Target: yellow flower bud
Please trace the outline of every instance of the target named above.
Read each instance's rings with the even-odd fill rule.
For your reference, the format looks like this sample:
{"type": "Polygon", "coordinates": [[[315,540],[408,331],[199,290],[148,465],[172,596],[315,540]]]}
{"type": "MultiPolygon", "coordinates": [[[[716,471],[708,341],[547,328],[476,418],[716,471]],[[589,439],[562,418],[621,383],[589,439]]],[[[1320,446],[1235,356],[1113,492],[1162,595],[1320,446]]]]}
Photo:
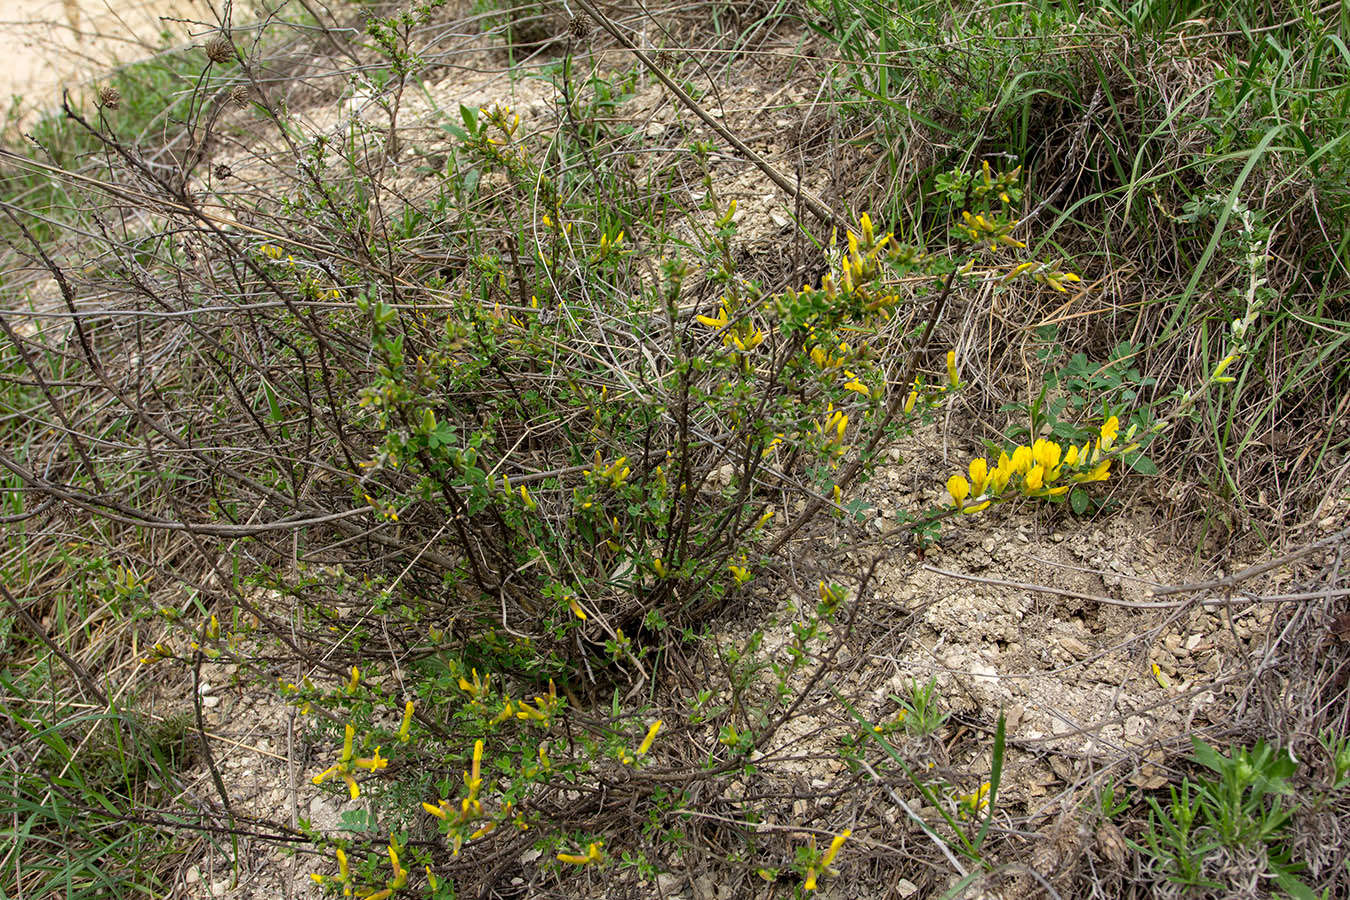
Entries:
{"type": "Polygon", "coordinates": [[[957,507],[961,507],[966,499],[970,494],[971,485],[966,478],[960,475],[952,475],[947,482],[947,489],[957,507]]]}
{"type": "Polygon", "coordinates": [[[414,702],[408,701],[405,705],[403,716],[398,734],[399,742],[406,743],[410,738],[410,728],[414,712],[414,702]]]}
{"type": "Polygon", "coordinates": [[[658,719],[649,728],[644,739],[636,751],[636,755],[640,757],[646,754],[650,749],[659,731],[663,724],[662,720],[658,719]]]}

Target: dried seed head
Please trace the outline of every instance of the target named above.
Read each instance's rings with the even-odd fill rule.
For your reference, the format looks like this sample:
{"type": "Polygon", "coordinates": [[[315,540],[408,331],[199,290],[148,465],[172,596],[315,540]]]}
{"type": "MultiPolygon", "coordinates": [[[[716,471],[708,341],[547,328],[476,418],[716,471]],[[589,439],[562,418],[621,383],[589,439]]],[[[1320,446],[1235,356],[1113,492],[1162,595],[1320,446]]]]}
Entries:
{"type": "Polygon", "coordinates": [[[656,54],[655,61],[660,68],[664,70],[670,69],[675,64],[675,56],[669,49],[663,49],[656,54]]]}
{"type": "Polygon", "coordinates": [[[236,85],[229,91],[229,98],[232,103],[239,107],[246,107],[250,99],[250,93],[249,88],[245,85],[236,85]]]}
{"type": "Polygon", "coordinates": [[[214,36],[205,44],[205,52],[210,61],[216,63],[224,63],[234,59],[235,47],[227,34],[222,33],[214,36]]]}
{"type": "Polygon", "coordinates": [[[1127,856],[1127,843],[1119,828],[1107,820],[1101,824],[1096,833],[1096,841],[1097,849],[1102,858],[1117,867],[1124,866],[1127,856]]]}
{"type": "Polygon", "coordinates": [[[120,106],[122,97],[117,88],[111,85],[105,85],[100,89],[99,96],[99,106],[111,109],[116,109],[120,106]]]}
{"type": "Polygon", "coordinates": [[[233,175],[232,171],[228,165],[221,163],[216,166],[214,170],[214,174],[217,179],[224,180],[229,178],[233,175]]]}
{"type": "Polygon", "coordinates": [[[588,16],[583,14],[570,19],[568,30],[571,36],[578,41],[584,41],[590,37],[592,33],[592,25],[588,16]]]}

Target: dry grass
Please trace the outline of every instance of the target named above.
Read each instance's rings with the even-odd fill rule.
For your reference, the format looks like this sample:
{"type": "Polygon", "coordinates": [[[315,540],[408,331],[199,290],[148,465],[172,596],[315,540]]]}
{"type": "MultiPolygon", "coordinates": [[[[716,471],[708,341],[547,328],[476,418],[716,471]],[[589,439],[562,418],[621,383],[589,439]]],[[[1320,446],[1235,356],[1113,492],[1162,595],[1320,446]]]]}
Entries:
{"type": "MultiPolygon", "coordinates": [[[[620,91],[631,61],[602,30],[577,29],[560,9],[514,5],[486,11],[442,8],[393,28],[422,64],[401,82],[349,12],[286,26],[278,14],[233,29],[237,59],[185,49],[119,81],[120,110],[70,103],[64,119],[39,126],[42,148],[12,142],[0,158],[5,183],[0,452],[4,497],[1,744],[10,850],[0,859],[5,894],[98,896],[136,886],[162,896],[188,847],[304,843],[295,822],[256,821],[221,777],[223,746],[206,735],[201,651],[184,651],[181,669],[140,664],[166,634],[184,646],[213,614],[241,639],[227,655],[254,688],[306,672],[333,682],[372,659],[410,667],[439,658],[424,636],[435,620],[458,656],[512,670],[521,690],[547,679],[503,635],[529,631],[542,659],[569,672],[572,738],[599,740],[637,714],[666,721],[661,766],[637,770],[601,760],[583,781],[547,783],[528,798],[546,837],[602,834],[635,854],[605,895],[653,893],[647,865],[697,873],[732,896],[787,896],[801,888],[791,860],[810,835],[823,845],[846,823],[858,836],[838,888],[854,896],[949,896],[1267,896],[1265,844],[1214,854],[1206,871],[1225,891],[1181,890],[1140,847],[1149,828],[1143,790],[1112,820],[1093,806],[1105,772],[1195,773],[1179,734],[1076,774],[1051,801],[1003,808],[975,859],[960,855],[955,834],[859,725],[865,653],[895,610],[877,593],[872,560],[911,549],[841,521],[814,520],[765,567],[775,586],[736,605],[698,602],[680,626],[720,636],[696,645],[644,626],[645,608],[631,597],[611,617],[654,655],[604,668],[603,638],[548,635],[537,596],[503,578],[492,595],[477,588],[517,565],[489,515],[414,501],[389,522],[381,504],[417,489],[395,466],[370,466],[385,429],[356,398],[382,374],[360,297],[377,294],[396,311],[409,349],[429,348],[473,306],[525,316],[541,253],[558,252],[558,293],[580,296],[581,336],[533,370],[492,371],[448,400],[469,411],[519,387],[540,396],[532,416],[497,424],[511,479],[560,509],[580,471],[568,454],[590,422],[558,400],[568,379],[640,383],[675,358],[665,349],[720,289],[692,278],[675,315],[636,335],[607,302],[652,288],[660,256],[696,239],[700,174],[687,145],[712,131],[641,75],[620,91]],[[541,186],[457,168],[458,102],[511,98],[579,229],[627,221],[636,259],[608,280],[587,279],[591,247],[511,228],[547,211],[541,186]],[[847,584],[852,601],[784,687],[741,623],[773,617],[775,594],[811,598],[820,579],[847,584]],[[739,709],[776,709],[754,732],[754,755],[733,754],[719,729],[690,720],[688,700],[703,690],[739,709]],[[398,599],[357,648],[332,635],[379,588],[398,599]],[[567,95],[519,76],[559,73],[564,57],[574,66],[567,95]],[[192,696],[190,721],[173,716],[178,693],[192,696]],[[482,277],[489,255],[502,277],[482,277]]],[[[990,75],[962,46],[999,23],[927,9],[941,35],[896,64],[930,122],[830,85],[847,50],[800,26],[825,20],[811,5],[732,3],[600,12],[800,192],[825,199],[826,216],[778,191],[802,227],[746,216],[742,268],[775,288],[819,277],[829,220],[873,209],[909,241],[936,248],[947,236],[928,197],[935,174],[962,160],[1015,156],[1027,166],[1026,234],[1041,257],[1071,259],[1084,278],[1079,292],[956,290],[932,341],[957,349],[970,390],[951,413],[957,441],[998,440],[1066,352],[1100,363],[1124,340],[1145,376],[1134,405],[1166,411],[1171,391],[1206,382],[1252,270],[1227,218],[1238,199],[1261,214],[1266,310],[1235,390],[1209,399],[1150,453],[1163,476],[1127,479],[1114,499],[1151,505],[1171,547],[1233,575],[1155,592],[1178,602],[1149,625],[1205,607],[1269,609],[1263,654],[1223,683],[1206,738],[1215,745],[1275,743],[1305,762],[1287,842],[1307,882],[1342,898],[1350,889],[1341,854],[1347,799],[1317,736],[1346,734],[1346,430],[1345,195],[1333,172],[1346,153],[1329,134],[1319,170],[1283,134],[1257,154],[1269,118],[1233,105],[1211,73],[1244,46],[1236,35],[1190,22],[1156,38],[1083,15],[1077,33],[1040,35],[1036,51],[1010,60],[1033,74],[968,118],[950,104],[990,75]],[[1240,118],[1247,138],[1216,163],[1213,136],[1240,118]],[[1214,211],[1184,222],[1185,203],[1218,192],[1214,211]],[[1260,551],[1281,565],[1242,569],[1260,551]]],[[[541,839],[539,829],[449,852],[432,832],[412,839],[468,896],[576,896],[578,880],[517,861],[541,839]]],[[[988,776],[996,713],[990,709],[893,743],[962,794],[988,776]]],[[[713,158],[712,173],[748,206],[772,185],[731,155],[713,158]]],[[[805,475],[787,466],[755,488],[781,507],[815,501],[805,475]]],[[[709,480],[727,463],[716,422],[699,422],[693,457],[709,480]]],[[[928,308],[918,304],[884,336],[896,346],[928,308]]],[[[1303,80],[1271,81],[1294,99],[1316,87],[1302,57],[1303,80]]],[[[465,340],[456,361],[503,358],[465,340]]],[[[318,715],[333,727],[351,710],[336,705],[318,715]]],[[[911,358],[887,357],[897,384],[911,358]]],[[[916,361],[940,373],[940,352],[916,361]]]]}

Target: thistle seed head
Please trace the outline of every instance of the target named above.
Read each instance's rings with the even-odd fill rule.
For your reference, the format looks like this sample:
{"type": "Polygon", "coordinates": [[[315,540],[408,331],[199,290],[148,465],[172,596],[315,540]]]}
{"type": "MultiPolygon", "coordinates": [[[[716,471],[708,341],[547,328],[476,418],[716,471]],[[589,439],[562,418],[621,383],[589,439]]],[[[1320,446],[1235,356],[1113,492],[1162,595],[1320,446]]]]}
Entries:
{"type": "Polygon", "coordinates": [[[212,37],[205,45],[205,51],[208,58],[211,62],[220,64],[228,62],[234,58],[235,50],[234,45],[227,34],[221,33],[212,37]]]}
{"type": "Polygon", "coordinates": [[[592,24],[588,16],[582,14],[571,19],[568,28],[569,34],[578,41],[585,41],[592,35],[592,24]]]}

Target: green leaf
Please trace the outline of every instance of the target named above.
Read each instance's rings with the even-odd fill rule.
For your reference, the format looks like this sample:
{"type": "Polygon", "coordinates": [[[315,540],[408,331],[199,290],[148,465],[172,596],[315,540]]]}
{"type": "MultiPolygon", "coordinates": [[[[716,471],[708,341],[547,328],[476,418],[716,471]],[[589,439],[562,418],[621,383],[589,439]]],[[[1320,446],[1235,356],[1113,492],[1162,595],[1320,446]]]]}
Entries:
{"type": "Polygon", "coordinates": [[[995,817],[997,798],[1002,776],[1005,755],[1006,719],[1004,712],[1000,711],[996,726],[991,757],[991,774],[987,799],[988,814],[974,841],[974,845],[977,850],[982,846],[995,817]]]}
{"type": "Polygon", "coordinates": [[[1079,487],[1075,487],[1070,493],[1069,498],[1071,506],[1075,514],[1080,515],[1086,514],[1090,505],[1090,498],[1086,491],[1079,487]]]}
{"type": "Polygon", "coordinates": [[[471,135],[476,135],[478,131],[478,110],[461,104],[460,107],[460,115],[467,131],[471,135]]]}
{"type": "Polygon", "coordinates": [[[1282,869],[1276,869],[1275,874],[1276,880],[1282,890],[1296,900],[1317,900],[1317,894],[1305,884],[1290,873],[1282,869]]]}
{"type": "Polygon", "coordinates": [[[1156,465],[1146,456],[1142,454],[1127,454],[1123,456],[1123,461],[1134,471],[1146,475],[1157,475],[1159,470],[1156,465]]]}
{"type": "Polygon", "coordinates": [[[1230,761],[1224,757],[1214,748],[1198,738],[1192,736],[1192,742],[1195,761],[1217,773],[1222,774],[1230,761]]]}
{"type": "Polygon", "coordinates": [[[275,393],[268,382],[264,380],[262,386],[267,400],[269,411],[269,416],[273,422],[280,422],[282,417],[277,399],[275,393]]]}

